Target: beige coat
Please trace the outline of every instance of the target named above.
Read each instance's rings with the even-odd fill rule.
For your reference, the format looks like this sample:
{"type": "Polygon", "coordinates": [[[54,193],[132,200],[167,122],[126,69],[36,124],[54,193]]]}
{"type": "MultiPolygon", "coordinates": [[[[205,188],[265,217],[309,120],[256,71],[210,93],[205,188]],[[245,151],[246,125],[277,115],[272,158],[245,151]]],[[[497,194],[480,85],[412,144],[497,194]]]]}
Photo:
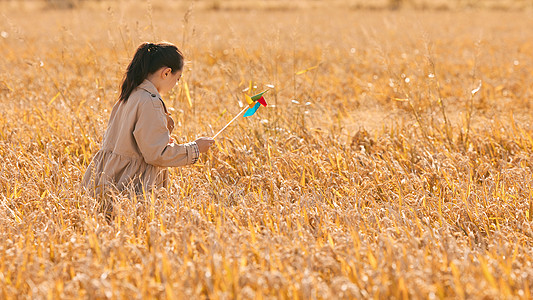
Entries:
{"type": "MultiPolygon", "coordinates": [[[[127,188],[133,188],[138,194],[153,188],[167,187],[168,175],[167,167],[177,167],[195,163],[199,155],[198,148],[195,142],[179,145],[171,142],[167,122],[172,122],[171,118],[167,119],[165,106],[155,86],[150,81],[146,80],[134,90],[126,102],[120,101],[115,104],[111,113],[107,129],[104,135],[101,150],[95,155],[84,176],[82,184],[87,190],[91,191],[97,195],[107,191],[111,188],[121,191],[127,188]]],[[[172,124],[168,124],[170,129],[172,124]]]]}

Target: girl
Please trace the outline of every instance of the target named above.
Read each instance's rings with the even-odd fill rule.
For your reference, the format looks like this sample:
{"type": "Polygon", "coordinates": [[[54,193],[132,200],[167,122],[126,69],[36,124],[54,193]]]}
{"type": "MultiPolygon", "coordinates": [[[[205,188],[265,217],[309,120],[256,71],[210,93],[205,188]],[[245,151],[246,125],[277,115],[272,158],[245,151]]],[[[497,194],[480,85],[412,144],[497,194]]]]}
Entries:
{"type": "Polygon", "coordinates": [[[175,125],[160,95],[168,92],[176,85],[181,76],[184,63],[183,56],[176,46],[169,43],[143,43],[138,48],[128,67],[122,83],[120,96],[112,110],[107,129],[104,136],[101,150],[96,153],[83,178],[82,185],[96,196],[106,193],[111,190],[120,191],[131,188],[138,194],[156,188],[167,187],[168,173],[167,167],[176,167],[195,163],[198,159],[200,153],[205,153],[214,142],[212,138],[200,138],[193,142],[179,145],[174,143],[170,135],[175,125]]]}

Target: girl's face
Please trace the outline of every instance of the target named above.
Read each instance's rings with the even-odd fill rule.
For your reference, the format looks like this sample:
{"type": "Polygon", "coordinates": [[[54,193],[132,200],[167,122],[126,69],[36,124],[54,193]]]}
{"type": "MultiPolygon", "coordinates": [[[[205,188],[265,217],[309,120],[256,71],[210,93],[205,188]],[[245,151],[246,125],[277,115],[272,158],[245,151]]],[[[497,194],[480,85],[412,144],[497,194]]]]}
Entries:
{"type": "Polygon", "coordinates": [[[182,70],[180,70],[173,73],[169,70],[162,79],[161,86],[160,85],[161,90],[159,91],[162,95],[167,93],[174,88],[177,84],[182,75],[182,70]]]}

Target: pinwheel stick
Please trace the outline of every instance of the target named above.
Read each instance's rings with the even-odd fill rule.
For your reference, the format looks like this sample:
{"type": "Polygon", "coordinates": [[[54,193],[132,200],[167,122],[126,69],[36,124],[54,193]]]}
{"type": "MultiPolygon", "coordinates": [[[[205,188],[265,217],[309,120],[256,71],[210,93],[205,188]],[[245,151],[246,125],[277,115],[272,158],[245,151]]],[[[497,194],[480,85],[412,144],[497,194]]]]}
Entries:
{"type": "Polygon", "coordinates": [[[248,106],[247,106],[238,114],[229,122],[218,132],[213,136],[213,140],[214,139],[223,131],[234,121],[243,113],[248,109],[248,106]]]}

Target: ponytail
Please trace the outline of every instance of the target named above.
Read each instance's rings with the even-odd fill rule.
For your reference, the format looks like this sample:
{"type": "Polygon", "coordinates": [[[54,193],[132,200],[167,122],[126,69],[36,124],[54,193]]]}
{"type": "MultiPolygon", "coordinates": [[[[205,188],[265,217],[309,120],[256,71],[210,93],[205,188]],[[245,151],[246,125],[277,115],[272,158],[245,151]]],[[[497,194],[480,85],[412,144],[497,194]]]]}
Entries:
{"type": "Polygon", "coordinates": [[[127,100],[135,88],[139,86],[148,76],[163,67],[170,67],[173,73],[183,69],[183,55],[175,45],[168,43],[159,43],[155,44],[151,43],[142,43],[137,49],[133,58],[128,67],[123,79],[119,101],[127,101],[127,100]]]}

